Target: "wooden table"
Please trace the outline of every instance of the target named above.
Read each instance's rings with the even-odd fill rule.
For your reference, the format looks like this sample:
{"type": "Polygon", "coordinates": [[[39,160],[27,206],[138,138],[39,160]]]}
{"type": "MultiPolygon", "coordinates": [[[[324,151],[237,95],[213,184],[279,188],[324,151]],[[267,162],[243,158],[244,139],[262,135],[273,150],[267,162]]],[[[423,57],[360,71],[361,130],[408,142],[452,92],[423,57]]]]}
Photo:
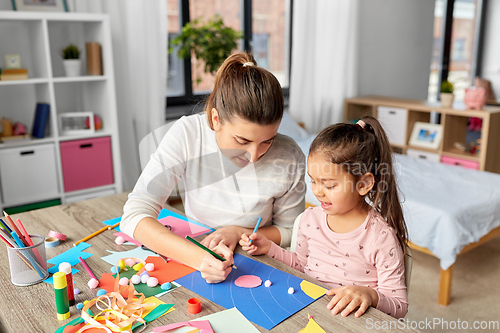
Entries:
{"type": "MultiPolygon", "coordinates": [[[[0,270],[0,291],[2,298],[0,305],[0,332],[11,332],[15,333],[26,332],[53,332],[62,325],[79,316],[81,312],[74,307],[70,307],[71,315],[69,320],[57,321],[53,284],[41,283],[26,287],[15,286],[11,282],[7,251],[5,247],[1,245],[0,262],[5,269],[0,270]]],[[[124,193],[102,198],[94,199],[71,204],[58,206],[12,215],[14,219],[19,218],[31,234],[48,235],[49,229],[68,235],[67,241],[56,247],[46,249],[47,258],[51,258],[71,248],[73,243],[103,226],[102,221],[121,216],[123,207],[128,195],[124,193]]],[[[360,319],[351,315],[345,318],[339,315],[334,316],[326,309],[330,296],[324,296],[275,327],[269,332],[296,332],[306,326],[309,314],[314,315],[314,320],[328,332],[358,332],[365,331],[377,322],[381,325],[385,322],[393,322],[394,328],[396,323],[395,319],[371,307],[360,319]]],[[[222,307],[182,287],[160,297],[163,302],[175,304],[175,311],[153,321],[143,332],[151,332],[153,327],[181,321],[191,320],[212,313],[223,310],[222,307]],[[202,311],[195,315],[187,313],[187,300],[195,296],[202,300],[202,311]]],[[[110,265],[100,258],[110,253],[105,250],[124,251],[131,249],[130,245],[116,245],[114,241],[115,237],[111,231],[107,231],[87,241],[91,245],[86,252],[95,254],[86,260],[97,277],[110,272],[110,265]]],[[[81,271],[73,276],[76,285],[83,293],[76,296],[77,303],[95,297],[96,290],[90,291],[87,285],[89,278],[83,267],[76,266],[81,271]]],[[[317,284],[315,280],[267,256],[253,257],[262,262],[317,284]]],[[[419,332],[411,329],[401,330],[397,332],[419,332]]],[[[262,332],[268,331],[259,326],[255,326],[262,332]]],[[[239,248],[238,253],[244,254],[239,248]]]]}

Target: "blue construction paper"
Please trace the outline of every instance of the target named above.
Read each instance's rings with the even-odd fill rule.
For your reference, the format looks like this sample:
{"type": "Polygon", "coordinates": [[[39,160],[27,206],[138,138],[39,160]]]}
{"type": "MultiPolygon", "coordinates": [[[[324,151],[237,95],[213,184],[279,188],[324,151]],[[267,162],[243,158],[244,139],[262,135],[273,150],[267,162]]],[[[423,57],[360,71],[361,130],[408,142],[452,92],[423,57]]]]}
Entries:
{"type": "Polygon", "coordinates": [[[108,263],[112,265],[116,265],[120,259],[127,258],[138,258],[144,260],[146,260],[147,257],[152,256],[158,256],[156,253],[148,250],[145,250],[140,247],[139,247],[134,248],[134,249],[126,251],[118,252],[107,250],[107,252],[111,253],[110,255],[100,258],[103,260],[108,263]]]}
{"type": "MultiPolygon", "coordinates": [[[[211,230],[212,231],[216,230],[205,225],[188,218],[184,216],[164,208],[160,211],[158,218],[156,219],[159,219],[170,216],[178,218],[182,220],[191,222],[192,223],[206,228],[211,230]]],[[[109,220],[103,221],[102,222],[107,225],[113,225],[121,221],[121,217],[117,217],[109,220]]],[[[119,226],[114,229],[120,232],[120,230],[119,226]]]]}
{"type": "Polygon", "coordinates": [[[316,300],[305,294],[301,289],[300,284],[302,279],[236,253],[234,257],[235,264],[238,268],[230,273],[224,282],[216,284],[209,284],[202,278],[199,270],[175,281],[188,289],[226,308],[231,308],[235,307],[249,320],[269,330],[290,316],[299,311],[316,300]],[[260,277],[263,282],[261,286],[254,288],[244,288],[236,286],[233,282],[241,275],[255,275],[260,277]],[[270,280],[272,284],[269,288],[263,285],[266,280],[270,280]],[[293,294],[288,294],[289,287],[293,287],[295,291],[293,294]]]}
{"type": "MultiPolygon", "coordinates": [[[[54,266],[48,268],[48,272],[51,274],[58,272],[58,267],[60,263],[64,262],[68,262],[72,266],[76,265],[76,264],[80,263],[78,256],[85,260],[94,254],[88,253],[83,251],[91,246],[89,243],[82,242],[77,245],[62,253],[46,261],[54,266]]],[[[43,281],[53,285],[52,276],[43,281]]],[[[79,270],[72,268],[72,274],[79,272],[79,270]]]]}

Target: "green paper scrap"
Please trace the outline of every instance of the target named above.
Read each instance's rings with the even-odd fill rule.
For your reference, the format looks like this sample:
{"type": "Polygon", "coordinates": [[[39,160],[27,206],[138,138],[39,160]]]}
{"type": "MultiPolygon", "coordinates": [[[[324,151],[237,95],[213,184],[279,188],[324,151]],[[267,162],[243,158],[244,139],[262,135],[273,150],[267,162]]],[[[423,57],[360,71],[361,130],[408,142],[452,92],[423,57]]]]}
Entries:
{"type": "MultiPolygon", "coordinates": [[[[153,296],[154,296],[158,297],[160,293],[161,294],[165,293],[165,290],[162,290],[160,284],[154,287],[150,287],[145,283],[140,283],[134,285],[135,290],[139,293],[143,293],[146,298],[153,296]]],[[[119,273],[120,278],[126,277],[130,279],[130,278],[138,272],[133,269],[129,269],[128,271],[123,271],[119,273]]],[[[171,291],[179,286],[177,284],[171,283],[171,288],[167,291],[171,291]]],[[[112,274],[113,277],[116,278],[116,274],[112,274]]]]}
{"type": "Polygon", "coordinates": [[[63,333],[66,327],[69,326],[75,326],[81,323],[85,322],[83,318],[82,317],[78,317],[66,324],[58,328],[55,332],[56,333],[63,333]]]}
{"type": "Polygon", "coordinates": [[[209,320],[210,324],[215,332],[220,333],[234,333],[235,327],[239,328],[237,329],[238,333],[259,333],[255,326],[236,308],[233,308],[225,310],[219,312],[195,319],[193,319],[194,321],[203,320],[209,320]]]}
{"type": "MultiPolygon", "coordinates": [[[[148,323],[161,316],[165,313],[172,307],[175,305],[173,304],[159,304],[159,305],[144,317],[143,319],[148,323]]],[[[137,322],[132,326],[132,330],[142,325],[142,323],[138,322],[137,322]]]]}

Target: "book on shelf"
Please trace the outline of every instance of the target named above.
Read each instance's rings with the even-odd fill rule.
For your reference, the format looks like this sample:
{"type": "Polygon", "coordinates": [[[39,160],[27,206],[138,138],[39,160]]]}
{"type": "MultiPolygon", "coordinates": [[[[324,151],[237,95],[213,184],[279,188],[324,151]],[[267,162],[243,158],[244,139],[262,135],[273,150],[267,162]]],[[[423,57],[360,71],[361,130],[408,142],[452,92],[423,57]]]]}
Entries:
{"type": "Polygon", "coordinates": [[[50,105],[45,103],[37,103],[35,111],[34,122],[33,120],[32,136],[36,138],[44,138],[50,112],[50,105]]]}
{"type": "Polygon", "coordinates": [[[23,134],[25,135],[16,135],[5,137],[0,137],[0,143],[6,143],[10,142],[21,141],[30,140],[31,138],[32,137],[28,134],[23,134]]]}
{"type": "Polygon", "coordinates": [[[103,73],[102,66],[102,62],[101,47],[99,43],[95,42],[87,42],[86,45],[86,49],[87,69],[88,75],[102,75],[103,73]]]}
{"type": "Polygon", "coordinates": [[[1,73],[0,74],[13,74],[17,75],[22,74],[28,74],[28,70],[25,68],[18,68],[14,69],[2,69],[1,73]]]}
{"type": "Polygon", "coordinates": [[[0,81],[7,81],[22,80],[26,80],[28,79],[28,75],[26,74],[0,74],[0,81]]]}

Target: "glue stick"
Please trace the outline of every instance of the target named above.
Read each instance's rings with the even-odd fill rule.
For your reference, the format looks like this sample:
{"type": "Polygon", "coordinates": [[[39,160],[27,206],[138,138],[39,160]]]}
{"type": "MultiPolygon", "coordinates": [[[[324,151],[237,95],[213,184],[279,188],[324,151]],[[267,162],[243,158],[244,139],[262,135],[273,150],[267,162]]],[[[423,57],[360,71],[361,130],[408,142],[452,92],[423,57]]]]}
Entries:
{"type": "Polygon", "coordinates": [[[54,285],[55,295],[57,314],[57,320],[63,320],[68,319],[70,316],[68,296],[66,274],[63,272],[58,272],[53,275],[53,281],[54,285]]]}
{"type": "Polygon", "coordinates": [[[74,291],[73,286],[73,282],[71,264],[67,262],[63,262],[59,264],[59,271],[65,273],[67,282],[67,288],[68,294],[69,306],[71,306],[75,305],[74,291]]]}

